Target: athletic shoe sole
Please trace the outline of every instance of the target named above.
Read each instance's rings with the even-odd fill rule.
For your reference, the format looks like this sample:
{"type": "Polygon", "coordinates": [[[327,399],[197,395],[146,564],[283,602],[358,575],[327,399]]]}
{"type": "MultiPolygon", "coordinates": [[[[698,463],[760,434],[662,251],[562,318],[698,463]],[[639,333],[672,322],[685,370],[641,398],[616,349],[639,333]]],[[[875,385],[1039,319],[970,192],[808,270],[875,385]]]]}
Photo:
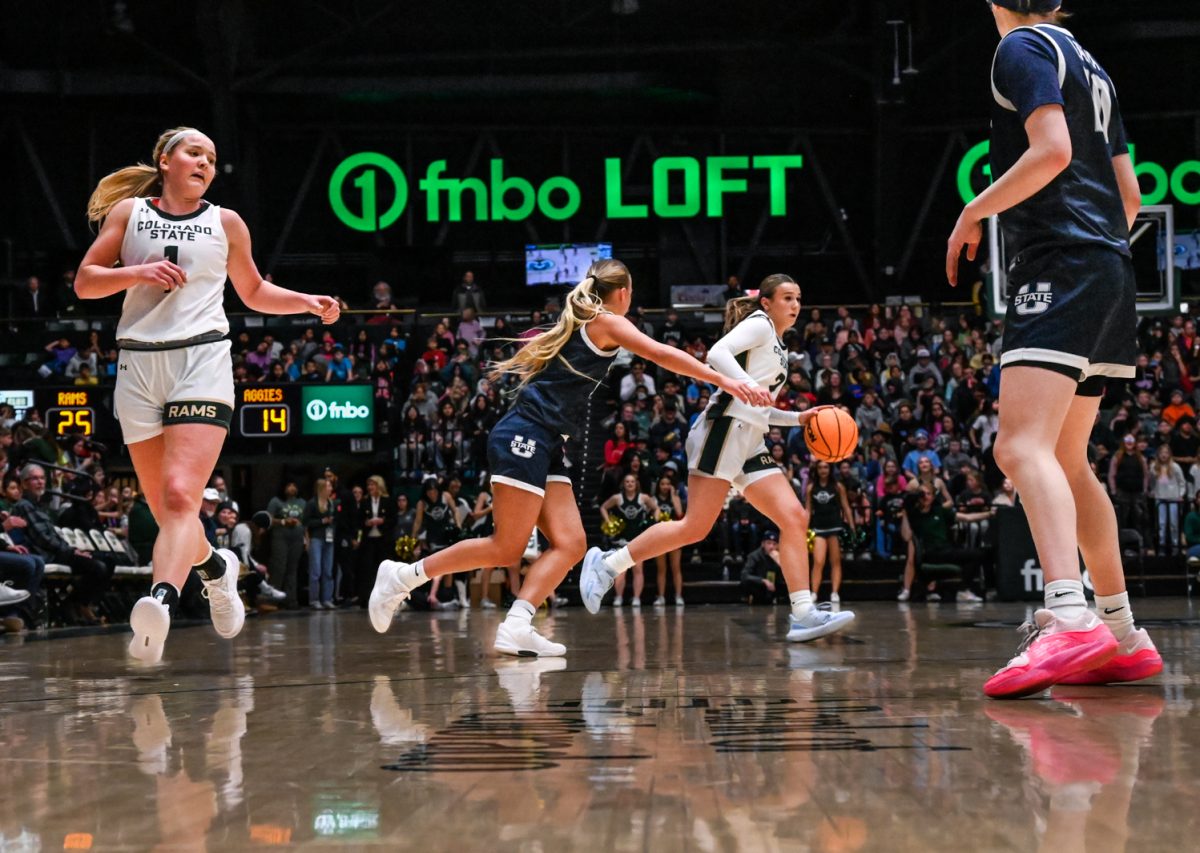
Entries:
{"type": "Polygon", "coordinates": [[[808,642],[837,632],[849,626],[855,619],[854,613],[847,611],[838,613],[826,624],[810,629],[803,629],[791,628],[786,637],[788,642],[808,642]]]}
{"type": "Polygon", "coordinates": [[[1098,685],[1102,684],[1135,682],[1158,675],[1162,672],[1163,664],[1161,657],[1154,649],[1144,649],[1132,655],[1117,655],[1107,662],[1094,669],[1074,674],[1057,682],[1063,685],[1098,685]]]}
{"type": "MultiPolygon", "coordinates": [[[[374,630],[381,634],[386,633],[389,628],[399,604],[393,609],[387,607],[385,597],[382,593],[382,585],[385,581],[385,572],[395,575],[397,565],[403,565],[397,562],[385,560],[379,566],[375,583],[369,598],[368,609],[369,617],[374,630]]],[[[411,591],[406,591],[400,603],[409,599],[411,591]]]]}
{"type": "Polygon", "coordinates": [[[170,628],[170,617],[164,606],[147,597],[139,600],[132,609],[129,620],[134,633],[128,649],[129,655],[143,664],[155,664],[161,661],[166,637],[170,628]]]}
{"type": "Polygon", "coordinates": [[[588,612],[594,615],[599,613],[604,595],[608,592],[609,587],[603,585],[600,576],[601,569],[599,565],[603,558],[603,551],[597,547],[591,547],[585,555],[581,571],[579,588],[583,603],[588,612]],[[604,586],[603,591],[596,595],[598,586],[604,586]]]}
{"type": "Polygon", "coordinates": [[[561,653],[540,653],[535,650],[519,646],[498,636],[494,644],[494,650],[499,653],[510,656],[524,658],[560,658],[565,656],[565,647],[561,653]]]}
{"type": "Polygon", "coordinates": [[[1117,654],[1118,644],[1109,632],[1107,641],[1091,642],[1063,650],[1026,669],[1015,670],[1011,674],[1006,670],[1000,671],[985,683],[984,692],[987,697],[998,699],[1012,699],[1039,693],[1071,676],[1097,668],[1111,660],[1117,654]]]}

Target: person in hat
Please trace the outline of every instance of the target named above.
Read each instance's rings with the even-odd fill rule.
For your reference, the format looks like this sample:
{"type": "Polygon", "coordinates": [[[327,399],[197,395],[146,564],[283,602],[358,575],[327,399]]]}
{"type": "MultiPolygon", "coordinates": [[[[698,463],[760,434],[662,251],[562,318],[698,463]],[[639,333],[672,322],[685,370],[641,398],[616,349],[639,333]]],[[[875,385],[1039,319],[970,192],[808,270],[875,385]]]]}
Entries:
{"type": "Polygon", "coordinates": [[[929,432],[923,428],[915,430],[915,447],[904,458],[902,466],[905,472],[911,476],[916,476],[919,462],[922,458],[927,458],[932,465],[935,473],[940,474],[942,466],[942,461],[936,451],[929,447],[929,432]]]}
{"type": "Polygon", "coordinates": [[[932,359],[930,350],[924,346],[920,346],[916,351],[916,363],[909,371],[907,378],[907,385],[909,389],[915,389],[924,385],[927,380],[932,379],[936,387],[942,387],[944,382],[941,372],[932,359]]]}
{"type": "Polygon", "coordinates": [[[768,530],[763,533],[760,547],[756,549],[748,556],[743,564],[740,575],[741,597],[755,604],[774,604],[786,590],[779,589],[784,584],[778,579],[781,577],[778,534],[775,530],[768,530]]]}
{"type": "MultiPolygon", "coordinates": [[[[957,284],[961,251],[974,261],[986,219],[998,214],[1010,264],[1008,274],[1010,292],[1001,357],[1001,416],[993,458],[1022,495],[1045,580],[1045,608],[1034,613],[1031,640],[983,686],[986,696],[1012,698],[1039,692],[1056,683],[1101,683],[1139,680],[1162,670],[1161,658],[1146,632],[1135,628],[1121,561],[1116,516],[1088,461],[1087,443],[1107,378],[1134,378],[1137,355],[1136,287],[1129,236],[1141,202],[1115,85],[1093,56],[1063,27],[1059,0],[990,0],[989,8],[1001,37],[992,65],[992,184],[965,206],[947,242],[946,273],[951,286],[957,284]],[[1096,611],[1088,610],[1079,564],[1081,551],[1094,587],[1096,611]]],[[[1136,480],[1138,463],[1121,447],[1122,464],[1136,480]]]]}
{"type": "Polygon", "coordinates": [[[1164,408],[1161,417],[1170,425],[1175,426],[1180,419],[1185,417],[1195,420],[1196,414],[1192,406],[1186,402],[1184,392],[1177,388],[1171,391],[1169,405],[1164,408]]]}

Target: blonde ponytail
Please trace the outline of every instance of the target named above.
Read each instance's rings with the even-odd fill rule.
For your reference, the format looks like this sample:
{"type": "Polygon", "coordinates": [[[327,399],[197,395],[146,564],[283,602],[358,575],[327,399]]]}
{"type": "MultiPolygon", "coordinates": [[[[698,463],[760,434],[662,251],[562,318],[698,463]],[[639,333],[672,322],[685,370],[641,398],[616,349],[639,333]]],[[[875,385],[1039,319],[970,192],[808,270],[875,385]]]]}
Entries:
{"type": "Polygon", "coordinates": [[[756,296],[737,297],[728,301],[725,309],[723,334],[728,333],[732,328],[761,307],[761,299],[772,299],[776,289],[783,284],[797,284],[792,278],[785,274],[772,274],[764,279],[756,296]]]}
{"type": "Polygon", "coordinates": [[[162,190],[162,176],[158,165],[159,159],[190,134],[203,135],[200,131],[187,127],[176,127],[162,133],[156,142],[151,158],[154,165],[141,163],[120,169],[102,178],[89,199],[87,207],[87,217],[90,223],[97,223],[106,218],[116,204],[126,199],[157,194],[162,190]]]}
{"type": "Polygon", "coordinates": [[[561,315],[554,326],[528,340],[513,356],[491,366],[488,378],[495,382],[506,374],[512,374],[521,378],[517,390],[523,387],[554,360],[559,358],[572,372],[579,373],[559,353],[574,332],[604,312],[604,298],[615,291],[630,286],[631,282],[628,270],[622,262],[612,259],[597,261],[591,265],[584,279],[567,295],[561,315]]]}

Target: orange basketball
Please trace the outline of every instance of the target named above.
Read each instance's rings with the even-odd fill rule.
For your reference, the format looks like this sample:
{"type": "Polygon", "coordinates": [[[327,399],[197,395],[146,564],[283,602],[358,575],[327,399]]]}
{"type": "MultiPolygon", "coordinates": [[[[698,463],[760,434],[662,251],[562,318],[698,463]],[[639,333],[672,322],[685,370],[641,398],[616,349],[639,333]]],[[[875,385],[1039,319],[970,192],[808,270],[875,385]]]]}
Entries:
{"type": "Polygon", "coordinates": [[[832,463],[838,462],[850,456],[858,445],[858,431],[856,423],[850,415],[842,409],[830,407],[822,409],[807,421],[805,428],[805,441],[810,451],[815,459],[832,463]]]}

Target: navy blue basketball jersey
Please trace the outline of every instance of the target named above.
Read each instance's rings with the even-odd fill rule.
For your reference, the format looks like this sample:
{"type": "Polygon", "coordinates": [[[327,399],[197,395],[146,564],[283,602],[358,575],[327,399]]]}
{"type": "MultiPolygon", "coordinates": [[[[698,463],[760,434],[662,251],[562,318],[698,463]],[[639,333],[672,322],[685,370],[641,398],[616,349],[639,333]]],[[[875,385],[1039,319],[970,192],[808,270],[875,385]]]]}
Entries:
{"type": "Polygon", "coordinates": [[[551,429],[556,433],[568,437],[578,432],[585,421],[588,399],[603,382],[619,349],[605,351],[596,346],[587,335],[586,325],[577,329],[562,347],[557,358],[551,362],[519,392],[513,408],[526,417],[551,429]]]}
{"type": "Polygon", "coordinates": [[[999,216],[1011,264],[1017,264],[1027,252],[1075,244],[1100,244],[1129,256],[1129,229],[1111,158],[1129,151],[1115,87],[1105,71],[1067,30],[1053,25],[1043,24],[1013,29],[1001,41],[995,53],[991,75],[994,100],[990,156],[994,180],[1006,173],[1029,147],[1024,123],[1037,108],[1051,104],[1062,105],[1072,142],[1072,160],[1068,167],[1041,191],[999,216]]]}

